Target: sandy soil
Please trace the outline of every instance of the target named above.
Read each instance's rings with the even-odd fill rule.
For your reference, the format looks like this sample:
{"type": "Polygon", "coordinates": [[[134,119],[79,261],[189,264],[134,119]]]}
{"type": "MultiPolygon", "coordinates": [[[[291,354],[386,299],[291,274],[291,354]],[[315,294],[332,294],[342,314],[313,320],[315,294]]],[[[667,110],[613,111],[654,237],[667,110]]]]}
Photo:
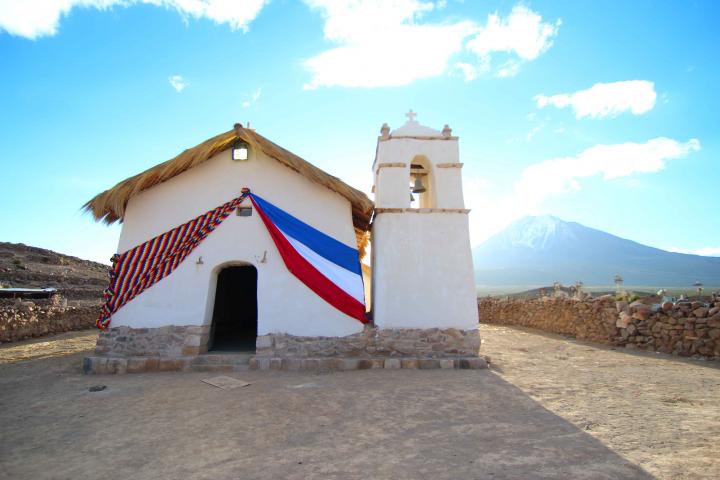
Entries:
{"type": "Polygon", "coordinates": [[[719,478],[720,463],[711,444],[720,432],[720,371],[712,364],[608,349],[508,327],[484,327],[484,353],[493,357],[493,369],[482,371],[357,371],[321,375],[298,372],[246,372],[236,375],[252,385],[227,392],[200,382],[208,373],[163,373],[117,376],[83,376],[78,368],[85,349],[92,346],[94,333],[80,332],[0,347],[0,478],[67,479],[101,478],[298,479],[312,478],[365,479],[467,478],[498,479],[569,478],[576,479],[646,479],[719,478]],[[101,392],[87,391],[93,385],[108,386],[101,392]]]}
{"type": "Polygon", "coordinates": [[[492,356],[493,368],[501,378],[517,387],[543,406],[599,440],[614,451],[661,479],[720,479],[720,455],[716,444],[720,433],[720,362],[681,359],[667,355],[616,349],[570,340],[558,335],[542,333],[535,330],[501,326],[483,326],[483,351],[492,356]]]}

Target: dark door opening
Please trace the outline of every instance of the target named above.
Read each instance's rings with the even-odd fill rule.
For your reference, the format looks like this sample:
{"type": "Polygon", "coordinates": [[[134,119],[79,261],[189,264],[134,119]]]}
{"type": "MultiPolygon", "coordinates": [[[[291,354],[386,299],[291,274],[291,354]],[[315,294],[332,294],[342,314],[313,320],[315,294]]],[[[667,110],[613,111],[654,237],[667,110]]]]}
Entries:
{"type": "Polygon", "coordinates": [[[209,349],[215,351],[256,351],[257,326],[257,270],[254,266],[234,266],[225,268],[218,274],[213,314],[209,349]]]}

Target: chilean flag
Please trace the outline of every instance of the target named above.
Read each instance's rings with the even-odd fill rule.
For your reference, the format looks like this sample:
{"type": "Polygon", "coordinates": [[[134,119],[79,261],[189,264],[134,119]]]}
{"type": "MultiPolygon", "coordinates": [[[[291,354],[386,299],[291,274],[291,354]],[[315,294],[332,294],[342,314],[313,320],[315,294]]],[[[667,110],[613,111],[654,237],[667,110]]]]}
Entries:
{"type": "Polygon", "coordinates": [[[358,250],[346,245],[301,221],[255,194],[251,193],[250,198],[277,247],[289,271],[324,300],[345,314],[364,323],[368,322],[365,315],[364,290],[358,250]]]}

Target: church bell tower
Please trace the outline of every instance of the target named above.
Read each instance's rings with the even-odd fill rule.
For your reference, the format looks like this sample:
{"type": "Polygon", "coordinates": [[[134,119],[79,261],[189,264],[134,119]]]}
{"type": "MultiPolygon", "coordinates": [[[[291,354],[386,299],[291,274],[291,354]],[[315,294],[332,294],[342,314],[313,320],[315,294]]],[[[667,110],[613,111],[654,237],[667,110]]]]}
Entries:
{"type": "Polygon", "coordinates": [[[373,315],[375,325],[380,329],[456,329],[477,336],[478,314],[469,232],[468,212],[464,204],[462,188],[462,165],[459,158],[458,139],[446,124],[441,132],[419,124],[410,110],[406,124],[391,132],[387,124],[382,125],[374,163],[375,214],[372,227],[373,315]]]}

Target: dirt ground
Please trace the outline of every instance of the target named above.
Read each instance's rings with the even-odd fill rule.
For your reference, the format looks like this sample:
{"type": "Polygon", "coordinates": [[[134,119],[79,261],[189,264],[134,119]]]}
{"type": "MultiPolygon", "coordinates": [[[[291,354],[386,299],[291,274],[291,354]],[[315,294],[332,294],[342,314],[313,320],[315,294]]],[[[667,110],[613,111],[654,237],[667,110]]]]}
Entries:
{"type": "Polygon", "coordinates": [[[481,371],[400,370],[396,371],[362,371],[316,374],[297,372],[244,372],[234,375],[252,384],[236,390],[221,390],[200,382],[211,373],[158,373],[117,376],[82,376],[79,367],[81,358],[94,344],[95,332],[77,332],[0,347],[0,478],[17,479],[280,479],[332,478],[414,479],[550,479],[677,479],[720,478],[720,463],[716,445],[720,427],[720,371],[717,364],[594,346],[532,331],[506,327],[483,326],[483,353],[492,357],[492,369],[481,371]],[[106,385],[102,392],[87,391],[93,385],[106,385]]]}

